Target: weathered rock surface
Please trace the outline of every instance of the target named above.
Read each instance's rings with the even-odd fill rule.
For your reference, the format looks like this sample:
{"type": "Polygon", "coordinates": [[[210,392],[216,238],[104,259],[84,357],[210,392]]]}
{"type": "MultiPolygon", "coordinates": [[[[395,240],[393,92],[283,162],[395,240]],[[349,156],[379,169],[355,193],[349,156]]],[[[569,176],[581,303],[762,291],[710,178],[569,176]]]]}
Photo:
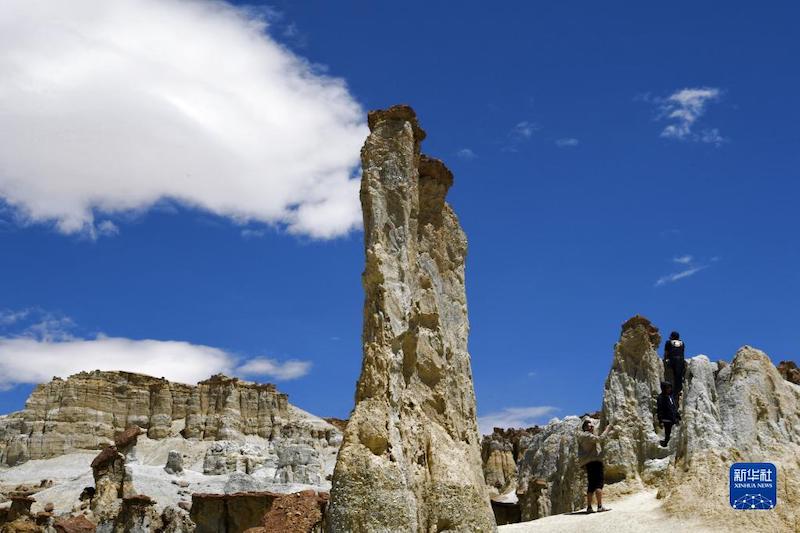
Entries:
{"type": "Polygon", "coordinates": [[[55,520],[54,527],[57,533],[94,533],[96,530],[96,525],[81,514],[76,516],[65,517],[55,520]]]}
{"type": "Polygon", "coordinates": [[[257,384],[217,375],[194,386],[127,372],[107,372],[95,371],[79,373],[65,380],[56,377],[49,383],[37,386],[26,403],[25,410],[0,419],[0,464],[14,465],[26,460],[52,457],[83,449],[100,449],[112,443],[115,433],[132,426],[144,428],[150,438],[159,439],[180,434],[186,438],[205,440],[239,440],[248,435],[256,435],[271,441],[283,437],[300,437],[318,440],[336,440],[338,433],[334,427],[324,423],[311,427],[300,417],[295,417],[286,395],[278,392],[272,384],[257,384]]]}
{"type": "Polygon", "coordinates": [[[177,475],[183,473],[183,458],[180,452],[173,450],[169,450],[168,456],[166,464],[164,470],[169,474],[177,475]]]}
{"type": "Polygon", "coordinates": [[[660,382],[663,376],[663,367],[657,351],[661,338],[657,328],[645,318],[637,315],[623,323],[619,341],[615,344],[611,370],[606,379],[601,412],[577,417],[569,417],[549,423],[541,433],[525,441],[527,449],[519,466],[518,489],[522,521],[570,511],[585,504],[586,473],[577,463],[577,435],[580,430],[582,417],[593,419],[600,432],[611,426],[605,433],[603,442],[606,484],[611,484],[623,481],[640,488],[643,477],[651,481],[658,475],[653,471],[664,466],[661,460],[669,455],[670,450],[658,447],[659,438],[655,418],[656,398],[660,391],[660,382]],[[593,418],[599,414],[600,420],[593,418]]]}
{"type": "Polygon", "coordinates": [[[280,393],[271,385],[260,385],[218,375],[193,387],[133,373],[96,371],[79,373],[65,380],[56,378],[50,383],[38,386],[30,396],[23,411],[0,418],[0,465],[20,465],[30,460],[58,457],[87,450],[105,449],[109,456],[100,476],[96,478],[99,505],[104,505],[112,492],[108,487],[118,486],[126,475],[131,482],[132,473],[121,464],[139,464],[136,442],[141,432],[151,442],[169,441],[178,447],[161,456],[146,459],[166,461],[166,472],[176,475],[183,473],[184,453],[194,462],[198,453],[204,454],[202,473],[210,475],[229,475],[236,472],[252,474],[258,471],[262,482],[277,484],[304,484],[326,489],[342,434],[336,427],[288,403],[286,395],[280,393]],[[114,445],[121,456],[116,458],[110,445],[114,445]],[[110,486],[108,474],[115,478],[110,486]]]}
{"type": "Polygon", "coordinates": [[[366,266],[362,280],[366,292],[363,334],[363,365],[356,392],[356,406],[347,425],[333,478],[329,530],[334,531],[490,531],[496,528],[482,472],[470,362],[467,346],[468,325],[464,279],[466,237],[445,198],[453,176],[441,162],[420,154],[420,143],[425,136],[412,109],[404,105],[369,113],[370,134],[362,150],[361,202],[363,207],[366,266]]]}
{"type": "Polygon", "coordinates": [[[794,361],[782,361],[777,365],[777,369],[782,376],[788,381],[796,385],[800,385],[800,369],[794,361]]]}
{"type": "MultiPolygon", "coordinates": [[[[616,346],[611,371],[606,381],[600,428],[610,427],[604,438],[607,492],[624,492],[650,485],[659,486],[659,496],[665,499],[664,509],[682,517],[699,519],[743,531],[795,531],[800,518],[800,388],[785,379],[764,353],[746,346],[738,351],[731,364],[711,361],[703,354],[687,360],[687,370],[681,406],[682,424],[674,428],[669,448],[659,448],[655,422],[655,403],[663,370],[656,351],[659,341],[658,330],[643,317],[635,317],[623,325],[622,335],[616,346]],[[712,480],[726,480],[731,464],[739,461],[774,462],[779,472],[778,497],[780,504],[770,513],[743,513],[729,508],[727,482],[708,482],[712,480]]],[[[576,436],[581,422],[576,416],[550,422],[526,443],[527,449],[519,466],[518,489],[522,521],[577,509],[584,505],[585,473],[576,464],[576,436]]]]}
{"type": "Polygon", "coordinates": [[[739,349],[730,366],[713,362],[703,355],[688,360],[684,402],[682,408],[683,425],[677,436],[678,445],[675,466],[669,469],[659,495],[666,498],[664,508],[680,516],[692,515],[725,524],[732,530],[795,531],[800,519],[800,387],[785,380],[764,353],[748,346],[739,349]],[[749,513],[732,510],[729,505],[727,483],[709,483],[708,479],[726,479],[731,463],[742,462],[774,462],[778,468],[778,506],[768,513],[749,513]]]}
{"type": "Polygon", "coordinates": [[[328,493],[318,493],[308,490],[281,496],[274,501],[272,506],[264,517],[262,532],[267,533],[274,532],[297,533],[315,533],[324,531],[324,523],[323,519],[328,501],[328,493]]]}
{"type": "Polygon", "coordinates": [[[271,492],[246,492],[226,495],[214,494],[193,494],[190,516],[196,527],[195,533],[241,533],[250,528],[262,527],[262,522],[265,515],[270,509],[274,501],[282,495],[271,492]]]}
{"type": "Polygon", "coordinates": [[[525,429],[521,428],[494,428],[492,434],[484,436],[481,443],[481,452],[485,481],[492,495],[502,495],[514,490],[517,483],[517,465],[525,451],[523,437],[531,437],[542,430],[537,426],[525,429]]]}
{"type": "Polygon", "coordinates": [[[656,433],[656,402],[664,372],[663,365],[657,351],[662,340],[658,330],[645,318],[638,315],[623,323],[620,339],[615,346],[612,366],[605,383],[600,430],[604,430],[607,425],[612,427],[606,435],[605,450],[605,476],[608,483],[626,480],[639,480],[646,461],[665,457],[669,453],[659,446],[660,437],[656,433]]]}
{"type": "Polygon", "coordinates": [[[568,416],[563,419],[556,419],[550,422],[534,435],[523,439],[524,453],[519,465],[518,493],[522,520],[527,521],[572,510],[584,500],[586,477],[583,469],[579,468],[576,461],[577,451],[576,435],[580,428],[582,421],[576,416],[568,416]]]}
{"type": "MultiPolygon", "coordinates": [[[[611,484],[625,480],[636,486],[641,486],[643,479],[654,480],[659,474],[655,471],[664,466],[660,461],[669,455],[670,449],[660,448],[655,417],[656,400],[663,375],[663,366],[657,352],[661,338],[657,328],[645,318],[638,315],[623,323],[620,339],[615,346],[611,369],[605,383],[603,401],[598,430],[603,431],[609,426],[603,440],[606,483],[611,484]]],[[[522,521],[570,511],[585,503],[586,474],[576,463],[577,447],[576,437],[581,425],[581,417],[568,417],[547,424],[541,433],[525,440],[526,451],[519,465],[518,489],[522,521]]]]}

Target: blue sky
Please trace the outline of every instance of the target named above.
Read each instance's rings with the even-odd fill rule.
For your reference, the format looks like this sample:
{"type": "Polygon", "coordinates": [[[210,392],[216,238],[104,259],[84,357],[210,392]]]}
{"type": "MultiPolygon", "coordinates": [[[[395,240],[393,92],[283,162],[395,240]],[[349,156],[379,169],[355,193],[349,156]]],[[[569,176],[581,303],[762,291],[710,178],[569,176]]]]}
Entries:
{"type": "MultiPolygon", "coordinates": [[[[745,343],[765,350],[774,361],[797,358],[800,289],[798,105],[798,45],[792,24],[800,9],[789,3],[673,3],[664,5],[580,2],[480,3],[404,3],[401,7],[362,2],[248,2],[245,12],[183,12],[170,2],[150,4],[142,13],[170,27],[183,51],[210,46],[193,56],[164,53],[163,69],[113,56],[107,61],[76,51],[101,78],[130,75],[137,90],[123,100],[113,85],[84,100],[85,91],[67,92],[65,79],[74,73],[49,70],[42,91],[0,91],[0,112],[14,120],[0,126],[0,140],[28,139],[0,155],[0,323],[1,413],[20,408],[36,377],[86,353],[108,353],[122,364],[146,359],[175,373],[222,367],[250,378],[276,381],[294,403],[318,415],[347,417],[360,367],[362,236],[353,217],[354,173],[364,133],[363,111],[399,103],[412,104],[428,134],[422,150],[446,161],[456,176],[449,197],[469,237],[467,284],[471,329],[470,345],[479,411],[485,422],[526,423],[597,409],[621,323],[635,313],[644,314],[664,331],[681,330],[689,352],[727,360],[745,343]],[[143,94],[170,95],[231,82],[217,91],[225,100],[200,99],[198,123],[215,133],[196,137],[194,129],[160,129],[171,121],[135,100],[143,94]],[[220,32],[247,32],[245,16],[266,19],[264,47],[234,38],[214,40],[204,23],[234,16],[220,32]],[[275,96],[272,76],[317,77],[307,96],[275,96]],[[268,53],[294,58],[290,69],[268,70],[259,58],[268,53]],[[61,116],[67,108],[74,131],[37,129],[61,116]],[[214,172],[186,171],[195,159],[214,172]],[[82,135],[101,123],[101,136],[82,135]],[[142,345],[142,339],[183,343],[142,345]],[[55,152],[58,165],[40,166],[55,152]],[[94,178],[81,173],[87,167],[100,169],[94,178]],[[255,120],[260,113],[286,121],[255,120]]],[[[44,79],[38,71],[8,53],[0,68],[26,81],[44,79]]],[[[110,17],[115,34],[143,38],[121,13],[110,17]]],[[[54,44],[46,41],[12,45],[41,52],[54,44]]]]}

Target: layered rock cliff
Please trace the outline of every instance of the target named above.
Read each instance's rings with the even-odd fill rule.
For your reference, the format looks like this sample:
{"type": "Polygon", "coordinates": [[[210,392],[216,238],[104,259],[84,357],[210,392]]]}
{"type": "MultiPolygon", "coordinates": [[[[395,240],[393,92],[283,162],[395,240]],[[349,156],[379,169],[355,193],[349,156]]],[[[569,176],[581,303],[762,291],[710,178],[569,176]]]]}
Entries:
{"type": "Polygon", "coordinates": [[[14,466],[31,459],[45,459],[83,450],[98,450],[113,443],[115,434],[131,426],[141,427],[151,440],[174,438],[204,444],[196,446],[205,456],[203,471],[208,474],[250,473],[261,468],[270,468],[273,482],[320,484],[325,476],[320,453],[337,449],[342,435],[335,427],[289,404],[287,396],[277,391],[274,385],[253,383],[218,375],[193,386],[133,373],[93,371],[76,374],[66,379],[54,378],[51,382],[37,386],[21,411],[0,419],[0,465],[14,466]]]}
{"type": "Polygon", "coordinates": [[[347,425],[333,478],[329,527],[331,531],[369,532],[390,531],[492,531],[495,527],[482,471],[470,361],[467,346],[468,325],[464,280],[467,243],[458,219],[444,199],[453,181],[451,172],[439,161],[420,154],[420,142],[426,137],[410,107],[399,106],[369,113],[370,134],[362,150],[361,202],[363,207],[366,266],[363,276],[365,293],[362,369],[356,392],[356,406],[347,425]]]}

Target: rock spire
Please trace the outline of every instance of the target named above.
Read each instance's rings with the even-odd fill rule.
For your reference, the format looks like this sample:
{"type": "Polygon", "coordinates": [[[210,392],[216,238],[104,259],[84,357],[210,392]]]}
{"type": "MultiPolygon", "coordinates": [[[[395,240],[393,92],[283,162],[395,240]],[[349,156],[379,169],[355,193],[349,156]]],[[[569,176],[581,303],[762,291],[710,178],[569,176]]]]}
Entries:
{"type": "Polygon", "coordinates": [[[405,105],[369,113],[370,134],[362,150],[361,204],[363,208],[366,263],[363,279],[365,293],[362,370],[357,386],[355,408],[348,423],[333,478],[329,530],[355,532],[404,531],[493,531],[495,526],[482,471],[473,382],[467,345],[468,325],[464,279],[467,242],[457,218],[445,199],[454,177],[441,161],[420,154],[420,142],[425,136],[412,109],[405,105]]]}

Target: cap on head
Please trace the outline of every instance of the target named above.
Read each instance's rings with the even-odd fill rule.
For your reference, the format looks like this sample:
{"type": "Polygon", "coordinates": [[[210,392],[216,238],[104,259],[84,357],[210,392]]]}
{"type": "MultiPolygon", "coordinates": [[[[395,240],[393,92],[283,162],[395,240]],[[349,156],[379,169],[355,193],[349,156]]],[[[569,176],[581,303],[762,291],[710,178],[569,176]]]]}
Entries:
{"type": "Polygon", "coordinates": [[[671,389],[672,387],[672,383],[668,381],[662,381],[660,385],[661,385],[661,391],[664,392],[668,389],[671,389]]]}
{"type": "Polygon", "coordinates": [[[680,339],[680,335],[679,332],[675,331],[673,331],[672,333],[671,331],[670,338],[672,340],[678,340],[680,339]]]}

